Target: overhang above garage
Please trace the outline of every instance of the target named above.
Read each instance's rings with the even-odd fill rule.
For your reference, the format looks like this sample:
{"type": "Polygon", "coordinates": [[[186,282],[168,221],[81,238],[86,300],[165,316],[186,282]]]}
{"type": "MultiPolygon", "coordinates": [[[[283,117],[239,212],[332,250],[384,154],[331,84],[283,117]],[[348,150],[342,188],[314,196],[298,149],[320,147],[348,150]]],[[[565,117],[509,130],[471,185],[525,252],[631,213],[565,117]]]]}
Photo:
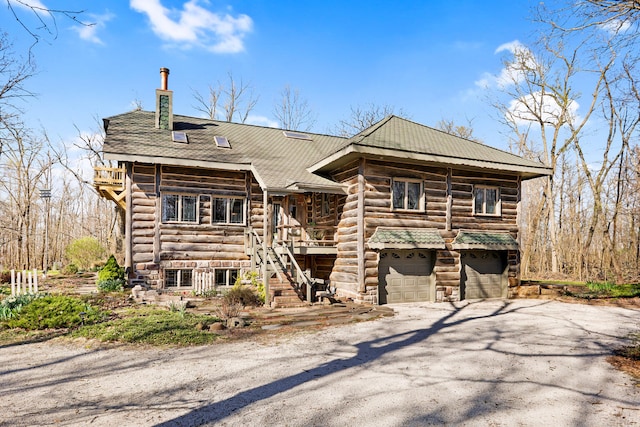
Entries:
{"type": "Polygon", "coordinates": [[[445,249],[445,243],[437,229],[395,227],[377,227],[375,232],[368,241],[368,247],[371,249],[445,249]]]}
{"type": "Polygon", "coordinates": [[[500,232],[470,231],[466,231],[460,230],[453,242],[451,247],[455,250],[518,250],[519,248],[518,242],[508,233],[500,232]]]}

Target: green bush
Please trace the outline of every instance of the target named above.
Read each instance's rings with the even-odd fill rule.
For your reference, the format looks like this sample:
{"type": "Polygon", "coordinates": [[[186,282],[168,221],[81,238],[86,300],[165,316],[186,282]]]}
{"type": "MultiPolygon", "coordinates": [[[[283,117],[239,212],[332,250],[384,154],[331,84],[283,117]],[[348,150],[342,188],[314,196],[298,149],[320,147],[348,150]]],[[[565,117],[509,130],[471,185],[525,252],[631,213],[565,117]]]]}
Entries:
{"type": "Polygon", "coordinates": [[[100,292],[122,292],[124,289],[124,283],[125,283],[123,279],[108,279],[97,282],[97,287],[100,292]]]}
{"type": "Polygon", "coordinates": [[[66,256],[70,262],[74,264],[81,270],[87,270],[93,265],[97,263],[105,257],[106,251],[96,238],[92,237],[85,237],[74,240],[70,243],[65,250],[66,256]]]}
{"type": "Polygon", "coordinates": [[[597,293],[609,293],[616,287],[616,283],[606,282],[587,282],[586,284],[589,290],[589,291],[597,293]]]}
{"type": "Polygon", "coordinates": [[[102,269],[98,272],[97,285],[98,289],[103,292],[116,291],[121,291],[124,289],[125,279],[124,268],[119,266],[114,256],[111,255],[102,269]]]}
{"type": "Polygon", "coordinates": [[[11,327],[16,327],[30,330],[67,328],[80,325],[84,323],[94,323],[98,321],[102,318],[102,314],[96,309],[77,298],[61,295],[52,296],[48,295],[34,300],[23,306],[21,311],[13,318],[9,319],[6,323],[11,327]]]}
{"type": "Polygon", "coordinates": [[[68,264],[63,268],[62,273],[65,275],[72,275],[77,274],[79,270],[77,266],[75,264],[71,263],[69,264],[68,264]]]}
{"type": "Polygon", "coordinates": [[[6,320],[14,318],[19,314],[23,307],[27,305],[36,299],[45,296],[45,294],[23,294],[21,295],[13,296],[3,299],[0,303],[0,320],[6,320]]]}

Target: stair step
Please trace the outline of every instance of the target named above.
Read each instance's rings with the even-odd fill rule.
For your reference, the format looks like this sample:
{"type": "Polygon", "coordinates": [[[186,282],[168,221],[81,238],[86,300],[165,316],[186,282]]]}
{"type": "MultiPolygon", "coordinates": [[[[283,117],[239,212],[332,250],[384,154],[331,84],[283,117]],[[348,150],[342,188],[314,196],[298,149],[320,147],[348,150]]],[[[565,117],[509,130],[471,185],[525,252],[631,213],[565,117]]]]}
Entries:
{"type": "Polygon", "coordinates": [[[308,302],[303,301],[297,296],[293,297],[277,296],[272,299],[272,308],[288,308],[303,307],[308,305],[308,302]]]}

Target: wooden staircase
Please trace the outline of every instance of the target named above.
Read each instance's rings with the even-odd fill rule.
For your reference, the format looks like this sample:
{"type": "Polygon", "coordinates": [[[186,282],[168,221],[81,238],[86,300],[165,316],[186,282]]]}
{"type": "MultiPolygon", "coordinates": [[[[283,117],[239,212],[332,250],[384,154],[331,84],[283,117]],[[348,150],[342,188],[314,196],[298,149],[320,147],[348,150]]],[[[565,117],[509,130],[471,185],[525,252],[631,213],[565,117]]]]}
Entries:
{"type": "Polygon", "coordinates": [[[291,269],[284,265],[281,257],[277,254],[273,248],[268,248],[269,257],[274,260],[274,264],[277,271],[269,280],[269,291],[272,303],[271,304],[272,308],[286,308],[302,307],[310,305],[306,301],[299,285],[291,275],[291,269]]]}

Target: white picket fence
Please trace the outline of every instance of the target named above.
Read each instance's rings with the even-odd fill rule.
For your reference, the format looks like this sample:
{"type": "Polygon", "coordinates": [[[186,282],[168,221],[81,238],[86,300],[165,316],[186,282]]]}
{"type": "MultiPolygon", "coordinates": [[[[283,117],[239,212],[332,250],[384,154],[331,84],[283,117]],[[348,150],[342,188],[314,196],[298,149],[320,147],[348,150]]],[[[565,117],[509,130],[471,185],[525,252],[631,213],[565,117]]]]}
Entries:
{"type": "Polygon", "coordinates": [[[192,279],[193,289],[196,294],[200,295],[212,290],[216,290],[215,283],[215,279],[214,272],[202,272],[194,271],[192,279]]]}
{"type": "Polygon", "coordinates": [[[25,270],[16,272],[15,270],[11,270],[11,295],[14,296],[30,293],[28,294],[33,294],[38,293],[38,278],[37,269],[31,270],[25,270]]]}

